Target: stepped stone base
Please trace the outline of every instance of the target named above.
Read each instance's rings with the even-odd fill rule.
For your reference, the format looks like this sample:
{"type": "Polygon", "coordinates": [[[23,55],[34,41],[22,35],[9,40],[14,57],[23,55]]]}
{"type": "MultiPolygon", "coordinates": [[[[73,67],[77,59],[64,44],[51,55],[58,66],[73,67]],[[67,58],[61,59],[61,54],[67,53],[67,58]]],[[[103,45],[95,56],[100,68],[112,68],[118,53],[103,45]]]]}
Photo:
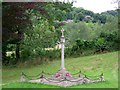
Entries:
{"type": "Polygon", "coordinates": [[[38,79],[28,80],[26,79],[25,75],[22,75],[20,81],[23,82],[34,82],[39,83],[52,85],[63,86],[65,87],[75,85],[88,83],[92,83],[104,81],[104,77],[102,74],[99,79],[95,80],[92,80],[86,77],[85,75],[81,74],[80,73],[79,77],[75,78],[67,71],[64,69],[62,69],[60,70],[56,73],[50,77],[46,77],[46,76],[42,74],[41,77],[40,75],[38,79]]]}

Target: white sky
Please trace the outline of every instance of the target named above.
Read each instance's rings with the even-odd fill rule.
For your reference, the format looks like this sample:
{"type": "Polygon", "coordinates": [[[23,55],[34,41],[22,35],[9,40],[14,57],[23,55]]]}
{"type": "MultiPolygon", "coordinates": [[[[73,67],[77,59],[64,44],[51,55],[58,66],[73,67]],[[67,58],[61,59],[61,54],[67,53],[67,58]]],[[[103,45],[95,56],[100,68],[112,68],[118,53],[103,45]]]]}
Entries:
{"type": "MultiPolygon", "coordinates": [[[[113,4],[111,3],[116,0],[76,0],[74,1],[78,1],[72,5],[75,7],[82,7],[87,10],[93,11],[95,13],[99,13],[109,10],[116,10],[114,9],[118,8],[118,4],[117,3],[113,4]]],[[[2,0],[5,1],[29,1],[27,0],[2,0]]],[[[58,0],[61,1],[69,1],[67,0],[58,0]]],[[[51,1],[49,0],[42,0],[44,1],[51,1]]],[[[40,1],[41,1],[41,0],[37,0],[40,1]]],[[[73,0],[68,0],[71,1],[73,0]]],[[[30,0],[32,1],[34,0],[30,0]]]]}
{"type": "Polygon", "coordinates": [[[100,13],[108,10],[115,10],[118,6],[117,2],[116,4],[114,4],[110,3],[114,1],[112,0],[76,0],[77,2],[73,4],[73,6],[78,7],[83,7],[84,9],[92,11],[96,13],[100,13]]]}

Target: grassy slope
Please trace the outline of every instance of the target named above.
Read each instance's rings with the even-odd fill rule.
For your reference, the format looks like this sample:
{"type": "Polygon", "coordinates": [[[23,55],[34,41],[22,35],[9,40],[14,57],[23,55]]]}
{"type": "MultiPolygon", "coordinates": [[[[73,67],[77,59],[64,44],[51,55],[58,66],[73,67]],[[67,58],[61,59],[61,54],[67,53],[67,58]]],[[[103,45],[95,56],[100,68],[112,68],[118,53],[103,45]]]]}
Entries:
{"type": "MultiPolygon", "coordinates": [[[[91,84],[79,85],[75,86],[71,86],[71,88],[114,88],[118,87],[118,56],[118,52],[113,52],[111,53],[102,54],[96,55],[83,57],[73,58],[69,58],[65,59],[65,63],[66,69],[72,73],[75,73],[81,70],[84,73],[88,75],[92,75],[94,76],[98,75],[102,73],[104,73],[105,78],[106,82],[97,83],[91,84]]],[[[4,68],[3,71],[3,77],[2,75],[3,81],[3,87],[10,87],[21,88],[19,87],[28,88],[39,88],[43,87],[48,88],[57,88],[57,86],[44,85],[40,84],[28,83],[20,83],[18,82],[20,77],[21,72],[23,72],[27,74],[28,75],[34,75],[32,76],[39,74],[43,69],[46,72],[51,73],[55,73],[58,69],[59,71],[60,65],[60,60],[55,60],[57,61],[49,62],[46,64],[44,64],[32,67],[26,68],[10,68],[12,69],[4,68]]]]}

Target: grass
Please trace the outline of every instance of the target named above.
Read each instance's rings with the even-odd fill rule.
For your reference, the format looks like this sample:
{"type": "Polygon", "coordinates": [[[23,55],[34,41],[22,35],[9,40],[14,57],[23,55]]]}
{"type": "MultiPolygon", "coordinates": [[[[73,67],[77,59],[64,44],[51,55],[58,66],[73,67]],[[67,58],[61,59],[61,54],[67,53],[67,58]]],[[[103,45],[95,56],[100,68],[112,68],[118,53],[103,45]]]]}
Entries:
{"type": "MultiPolygon", "coordinates": [[[[61,88],[58,86],[49,85],[37,83],[32,83],[20,82],[16,82],[14,83],[9,83],[5,85],[5,89],[6,87],[9,88],[47,88],[45,87],[50,88],[61,88]]],[[[4,84],[3,87],[4,89],[4,84]]]]}
{"type": "MultiPolygon", "coordinates": [[[[118,52],[113,52],[109,53],[95,55],[82,57],[74,58],[69,58],[65,59],[65,66],[68,71],[72,74],[73,74],[80,71],[80,70],[87,75],[93,76],[100,75],[102,73],[104,73],[104,76],[106,81],[104,82],[88,84],[79,85],[73,86],[68,87],[71,88],[118,88],[118,52]]],[[[43,70],[48,73],[54,73],[58,71],[60,67],[60,60],[53,60],[55,61],[45,63],[41,65],[34,66],[28,67],[24,68],[26,67],[18,68],[20,67],[12,68],[3,68],[2,79],[3,82],[2,87],[5,88],[38,88],[61,88],[61,87],[49,85],[40,84],[36,83],[23,83],[19,82],[21,72],[23,72],[28,75],[32,75],[33,76],[38,74],[43,70]]]]}

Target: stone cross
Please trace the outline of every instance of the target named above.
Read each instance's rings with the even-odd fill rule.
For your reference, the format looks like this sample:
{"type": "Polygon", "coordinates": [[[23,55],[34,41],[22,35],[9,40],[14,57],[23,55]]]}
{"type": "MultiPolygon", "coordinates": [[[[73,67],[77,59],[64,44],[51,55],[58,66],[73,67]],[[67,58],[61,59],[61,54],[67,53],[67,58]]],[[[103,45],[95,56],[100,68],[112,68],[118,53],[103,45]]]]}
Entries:
{"type": "Polygon", "coordinates": [[[61,31],[62,35],[63,37],[64,35],[64,31],[63,27],[61,31]]]}
{"type": "Polygon", "coordinates": [[[64,32],[63,34],[64,30],[63,28],[61,31],[62,34],[61,39],[61,68],[62,70],[65,69],[64,62],[64,41],[65,43],[64,32]]]}

